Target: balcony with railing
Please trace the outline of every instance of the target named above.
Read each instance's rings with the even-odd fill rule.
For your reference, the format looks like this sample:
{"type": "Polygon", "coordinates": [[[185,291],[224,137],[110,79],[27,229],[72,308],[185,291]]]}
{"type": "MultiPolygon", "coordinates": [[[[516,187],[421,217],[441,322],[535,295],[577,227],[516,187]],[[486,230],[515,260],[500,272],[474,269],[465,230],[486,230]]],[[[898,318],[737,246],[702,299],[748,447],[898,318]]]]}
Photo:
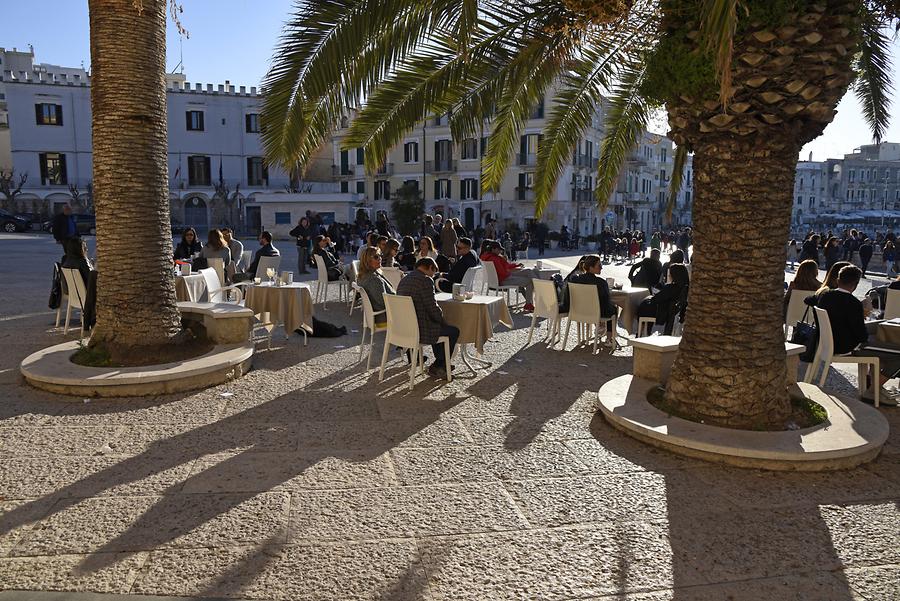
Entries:
{"type": "Polygon", "coordinates": [[[537,166],[537,153],[518,153],[517,157],[518,161],[518,165],[523,166],[537,166]]]}
{"type": "Polygon", "coordinates": [[[535,192],[533,188],[527,187],[521,187],[517,186],[515,189],[516,193],[516,199],[522,201],[535,201],[535,192]]]}
{"type": "Polygon", "coordinates": [[[393,175],[394,171],[394,163],[383,163],[376,171],[376,175],[383,176],[389,176],[393,175]]]}
{"type": "Polygon", "coordinates": [[[354,175],[354,166],[344,166],[332,165],[332,177],[348,177],[354,175]]]}
{"type": "Polygon", "coordinates": [[[438,159],[440,160],[426,161],[426,171],[433,173],[451,173],[457,171],[457,161],[450,159],[438,159]]]}

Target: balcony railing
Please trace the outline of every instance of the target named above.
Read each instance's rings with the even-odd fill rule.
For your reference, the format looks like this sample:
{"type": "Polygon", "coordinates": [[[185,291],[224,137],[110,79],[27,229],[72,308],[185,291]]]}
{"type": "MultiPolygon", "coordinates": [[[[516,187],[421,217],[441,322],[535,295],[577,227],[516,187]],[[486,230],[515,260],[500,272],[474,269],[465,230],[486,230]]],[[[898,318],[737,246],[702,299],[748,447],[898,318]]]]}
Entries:
{"type": "Polygon", "coordinates": [[[385,163],[380,166],[376,171],[376,175],[389,175],[387,176],[393,175],[394,169],[394,163],[385,163]]]}
{"type": "Polygon", "coordinates": [[[426,170],[432,173],[441,173],[456,172],[457,168],[456,161],[451,159],[440,159],[442,160],[426,161],[426,170]]]}
{"type": "Polygon", "coordinates": [[[516,199],[522,201],[535,201],[535,193],[534,189],[530,188],[523,188],[518,186],[515,188],[516,192],[516,199]]]}
{"type": "Polygon", "coordinates": [[[533,153],[518,153],[518,164],[524,166],[535,166],[537,163],[537,154],[533,153]]]}
{"type": "Polygon", "coordinates": [[[345,177],[354,175],[354,168],[351,166],[343,167],[335,165],[332,165],[332,173],[333,177],[345,177]]]}

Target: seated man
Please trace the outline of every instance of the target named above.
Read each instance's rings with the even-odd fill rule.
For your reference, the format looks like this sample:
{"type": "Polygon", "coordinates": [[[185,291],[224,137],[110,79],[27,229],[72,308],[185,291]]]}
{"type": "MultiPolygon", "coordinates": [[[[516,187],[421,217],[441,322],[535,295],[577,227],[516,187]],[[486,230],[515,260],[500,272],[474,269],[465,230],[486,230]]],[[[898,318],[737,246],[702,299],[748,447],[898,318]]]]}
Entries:
{"type": "Polygon", "coordinates": [[[401,280],[396,290],[397,294],[411,297],[416,311],[421,344],[431,344],[435,355],[435,362],[429,367],[428,374],[434,377],[446,377],[446,371],[450,358],[444,356],[443,344],[437,344],[439,336],[449,336],[451,358],[459,335],[459,329],[444,322],[442,310],[435,300],[435,290],[433,278],[438,271],[436,261],[429,257],[418,259],[413,270],[401,280]]]}
{"type": "Polygon", "coordinates": [[[313,240],[313,251],[315,255],[322,257],[323,263],[326,269],[328,281],[336,281],[340,279],[344,276],[343,266],[339,258],[328,249],[330,240],[327,236],[317,235],[313,240]]]}
{"type": "Polygon", "coordinates": [[[661,252],[657,249],[652,249],[650,257],[643,259],[631,267],[628,276],[632,286],[651,289],[659,287],[659,283],[662,275],[663,267],[659,259],[661,252]]]}
{"type": "Polygon", "coordinates": [[[256,252],[250,265],[245,273],[234,275],[234,281],[241,281],[252,280],[256,277],[256,273],[259,263],[261,257],[267,257],[280,256],[280,251],[272,245],[272,237],[271,233],[267,231],[263,231],[260,235],[258,240],[261,247],[256,252]]]}
{"type": "MultiPolygon", "coordinates": [[[[868,340],[868,333],[865,322],[863,304],[853,294],[859,283],[862,274],[860,269],[853,265],[842,267],[839,273],[837,287],[822,293],[817,302],[818,307],[827,311],[831,325],[835,355],[850,354],[857,356],[877,356],[880,360],[879,386],[883,384],[900,370],[900,349],[895,353],[865,348],[865,344],[868,340]]],[[[892,406],[898,405],[896,398],[882,388],[880,398],[881,403],[892,406]]],[[[883,343],[878,346],[889,346],[883,343]]]]}
{"type": "Polygon", "coordinates": [[[457,284],[461,283],[465,274],[469,268],[477,266],[479,262],[478,258],[471,252],[472,248],[472,243],[469,238],[463,237],[458,239],[456,246],[457,260],[453,266],[438,283],[439,288],[444,292],[452,292],[453,284],[457,284]]]}
{"type": "Polygon", "coordinates": [[[489,261],[494,264],[498,277],[498,281],[500,285],[518,286],[526,301],[524,312],[530,312],[534,311],[533,298],[533,280],[538,275],[531,269],[524,269],[523,263],[510,263],[502,256],[503,252],[501,244],[493,241],[485,253],[479,258],[483,261],[489,261]]]}

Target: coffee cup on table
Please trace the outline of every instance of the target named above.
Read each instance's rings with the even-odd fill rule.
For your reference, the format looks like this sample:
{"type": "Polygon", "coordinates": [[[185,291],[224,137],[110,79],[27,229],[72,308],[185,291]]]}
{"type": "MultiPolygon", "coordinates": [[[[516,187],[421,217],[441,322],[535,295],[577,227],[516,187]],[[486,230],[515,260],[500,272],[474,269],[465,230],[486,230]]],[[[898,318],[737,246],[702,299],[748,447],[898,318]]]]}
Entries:
{"type": "Polygon", "coordinates": [[[287,285],[291,285],[293,282],[293,271],[282,271],[281,277],[283,284],[287,285]]]}
{"type": "Polygon", "coordinates": [[[542,267],[542,262],[541,260],[537,260],[536,263],[536,269],[540,270],[542,267]]]}
{"type": "Polygon", "coordinates": [[[186,263],[181,265],[181,273],[183,276],[187,276],[191,275],[191,265],[186,263]]]}
{"type": "Polygon", "coordinates": [[[608,284],[609,287],[612,288],[615,286],[616,282],[615,283],[615,278],[611,277],[607,277],[606,280],[608,284]]]}

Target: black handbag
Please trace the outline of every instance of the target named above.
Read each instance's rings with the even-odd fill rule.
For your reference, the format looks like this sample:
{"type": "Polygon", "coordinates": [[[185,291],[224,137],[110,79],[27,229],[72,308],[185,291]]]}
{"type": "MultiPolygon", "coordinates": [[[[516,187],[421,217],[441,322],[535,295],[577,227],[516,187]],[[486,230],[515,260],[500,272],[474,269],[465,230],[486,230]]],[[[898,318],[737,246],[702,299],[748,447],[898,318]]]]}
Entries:
{"type": "Polygon", "coordinates": [[[62,289],[61,288],[61,274],[59,262],[54,264],[51,288],[48,305],[49,309],[54,310],[59,308],[61,304],[62,289]]]}
{"type": "Polygon", "coordinates": [[[792,343],[801,345],[805,347],[804,351],[799,357],[801,361],[809,363],[813,361],[818,344],[819,336],[819,331],[817,325],[817,318],[813,312],[814,323],[812,324],[806,322],[811,307],[807,306],[802,318],[794,325],[790,341],[792,343]]]}

